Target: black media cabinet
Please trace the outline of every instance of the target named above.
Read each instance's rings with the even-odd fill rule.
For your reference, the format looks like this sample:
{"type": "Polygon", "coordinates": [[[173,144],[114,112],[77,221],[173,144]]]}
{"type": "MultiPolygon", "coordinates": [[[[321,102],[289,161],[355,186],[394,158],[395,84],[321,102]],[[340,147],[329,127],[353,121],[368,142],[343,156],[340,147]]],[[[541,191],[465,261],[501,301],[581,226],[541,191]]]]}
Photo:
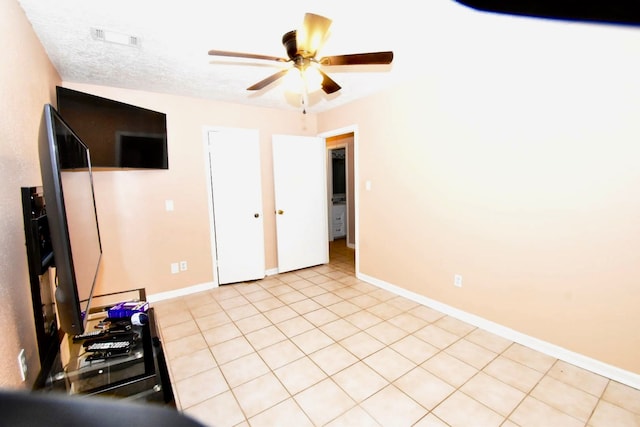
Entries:
{"type": "MultiPolygon", "coordinates": [[[[33,391],[56,391],[68,394],[112,396],[129,400],[153,402],[176,407],[165,358],[152,307],[147,311],[149,322],[142,326],[132,326],[140,338],[126,356],[88,362],[86,353],[81,342],[76,343],[58,328],[55,303],[53,296],[54,259],[49,233],[46,208],[42,187],[21,187],[25,233],[25,240],[29,271],[34,317],[41,371],[33,385],[33,391]]],[[[91,331],[97,323],[108,315],[106,309],[121,301],[146,301],[146,293],[144,289],[133,290],[97,296],[92,299],[92,308],[86,330],[91,331]]]]}
{"type": "MultiPolygon", "coordinates": [[[[69,394],[107,396],[135,401],[155,403],[176,407],[175,402],[161,341],[157,329],[154,308],[148,308],[148,322],[141,326],[132,325],[132,330],[140,337],[127,355],[98,360],[87,360],[90,353],[86,352],[82,342],[74,342],[72,336],[63,336],[58,355],[50,371],[43,379],[42,391],[63,392],[69,394]]],[[[86,330],[94,330],[95,325],[105,318],[108,305],[92,312],[86,330]]],[[[140,297],[133,300],[145,300],[144,289],[137,289],[140,297]]],[[[118,293],[109,295],[112,299],[118,293]]]]}

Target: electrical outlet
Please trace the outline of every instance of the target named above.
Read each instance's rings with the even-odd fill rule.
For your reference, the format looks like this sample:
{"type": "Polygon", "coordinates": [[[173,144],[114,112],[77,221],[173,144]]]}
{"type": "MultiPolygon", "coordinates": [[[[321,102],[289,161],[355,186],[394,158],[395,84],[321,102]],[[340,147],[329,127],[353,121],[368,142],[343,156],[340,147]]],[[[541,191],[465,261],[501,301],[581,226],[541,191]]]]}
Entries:
{"type": "Polygon", "coordinates": [[[179,264],[177,263],[171,263],[171,272],[172,274],[176,274],[179,273],[179,264]]]}
{"type": "Polygon", "coordinates": [[[18,356],[18,362],[19,364],[21,377],[22,381],[26,381],[27,371],[27,362],[26,358],[25,351],[24,349],[21,349],[18,356]]]}
{"type": "Polygon", "coordinates": [[[180,271],[187,271],[188,267],[187,261],[181,261],[179,265],[180,269],[180,271]]]}
{"type": "Polygon", "coordinates": [[[462,276],[458,274],[457,274],[455,275],[454,276],[454,286],[458,287],[462,287],[462,276]]]}

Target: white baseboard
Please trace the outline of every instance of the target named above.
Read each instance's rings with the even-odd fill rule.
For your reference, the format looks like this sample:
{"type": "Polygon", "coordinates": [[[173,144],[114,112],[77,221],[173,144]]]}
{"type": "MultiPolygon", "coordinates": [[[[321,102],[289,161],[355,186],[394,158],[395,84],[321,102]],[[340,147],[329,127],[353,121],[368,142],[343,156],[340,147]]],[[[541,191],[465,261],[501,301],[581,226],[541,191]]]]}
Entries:
{"type": "Polygon", "coordinates": [[[208,290],[218,287],[217,285],[212,282],[209,282],[201,284],[192,286],[171,291],[163,292],[160,293],[147,295],[147,301],[151,303],[155,302],[174,298],[208,290]]]}
{"type": "Polygon", "coordinates": [[[389,283],[361,273],[355,275],[361,280],[423,305],[429,307],[507,339],[518,343],[553,357],[637,389],[640,389],[640,375],[611,365],[522,333],[470,313],[461,310],[389,283]]]}
{"type": "MultiPolygon", "coordinates": [[[[175,290],[154,294],[147,295],[147,301],[151,303],[187,295],[208,290],[215,288],[219,286],[213,282],[202,283],[204,284],[195,285],[175,290]]],[[[265,275],[269,276],[278,274],[278,269],[274,268],[265,271],[265,275]]]]}
{"type": "MultiPolygon", "coordinates": [[[[151,303],[187,295],[208,290],[215,288],[219,286],[213,282],[202,283],[204,284],[195,285],[175,290],[154,294],[147,295],[147,301],[151,303]]],[[[279,273],[277,268],[265,270],[265,276],[275,275],[279,273]]]]}
{"type": "Polygon", "coordinates": [[[272,268],[274,269],[269,269],[265,271],[265,275],[268,276],[275,275],[279,274],[279,272],[278,268],[272,268]]]}

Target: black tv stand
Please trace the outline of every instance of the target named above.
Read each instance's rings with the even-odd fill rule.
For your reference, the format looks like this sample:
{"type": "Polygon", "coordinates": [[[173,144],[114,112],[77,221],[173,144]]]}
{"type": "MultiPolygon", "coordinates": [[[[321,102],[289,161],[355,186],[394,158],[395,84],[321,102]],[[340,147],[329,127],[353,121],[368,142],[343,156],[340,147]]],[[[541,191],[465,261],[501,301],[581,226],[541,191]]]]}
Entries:
{"type": "MultiPolygon", "coordinates": [[[[173,393],[160,338],[158,332],[153,308],[148,308],[148,322],[141,326],[131,325],[131,331],[138,337],[127,354],[93,360],[92,353],[87,351],[82,340],[74,341],[72,336],[64,336],[60,346],[60,350],[51,370],[45,377],[42,386],[42,390],[64,392],[68,394],[96,395],[121,398],[129,400],[156,403],[176,407],[173,393]]],[[[91,314],[86,329],[87,331],[94,330],[94,326],[106,317],[107,312],[103,309],[91,314]]],[[[144,300],[144,289],[136,290],[141,296],[140,300],[144,300]]]]}

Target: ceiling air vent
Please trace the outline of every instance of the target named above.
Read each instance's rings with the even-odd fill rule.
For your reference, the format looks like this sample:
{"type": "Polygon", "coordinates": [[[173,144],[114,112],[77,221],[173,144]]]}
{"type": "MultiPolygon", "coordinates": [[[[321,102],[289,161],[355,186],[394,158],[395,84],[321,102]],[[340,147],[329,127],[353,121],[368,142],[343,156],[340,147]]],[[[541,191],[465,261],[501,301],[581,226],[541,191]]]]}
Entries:
{"type": "Polygon", "coordinates": [[[91,37],[95,40],[118,44],[127,46],[136,47],[140,47],[140,39],[139,37],[102,29],[98,28],[91,28],[91,37]]]}
{"type": "Polygon", "coordinates": [[[104,40],[105,36],[104,30],[100,29],[94,29],[96,28],[92,29],[92,37],[95,39],[100,40],[104,40]]]}

